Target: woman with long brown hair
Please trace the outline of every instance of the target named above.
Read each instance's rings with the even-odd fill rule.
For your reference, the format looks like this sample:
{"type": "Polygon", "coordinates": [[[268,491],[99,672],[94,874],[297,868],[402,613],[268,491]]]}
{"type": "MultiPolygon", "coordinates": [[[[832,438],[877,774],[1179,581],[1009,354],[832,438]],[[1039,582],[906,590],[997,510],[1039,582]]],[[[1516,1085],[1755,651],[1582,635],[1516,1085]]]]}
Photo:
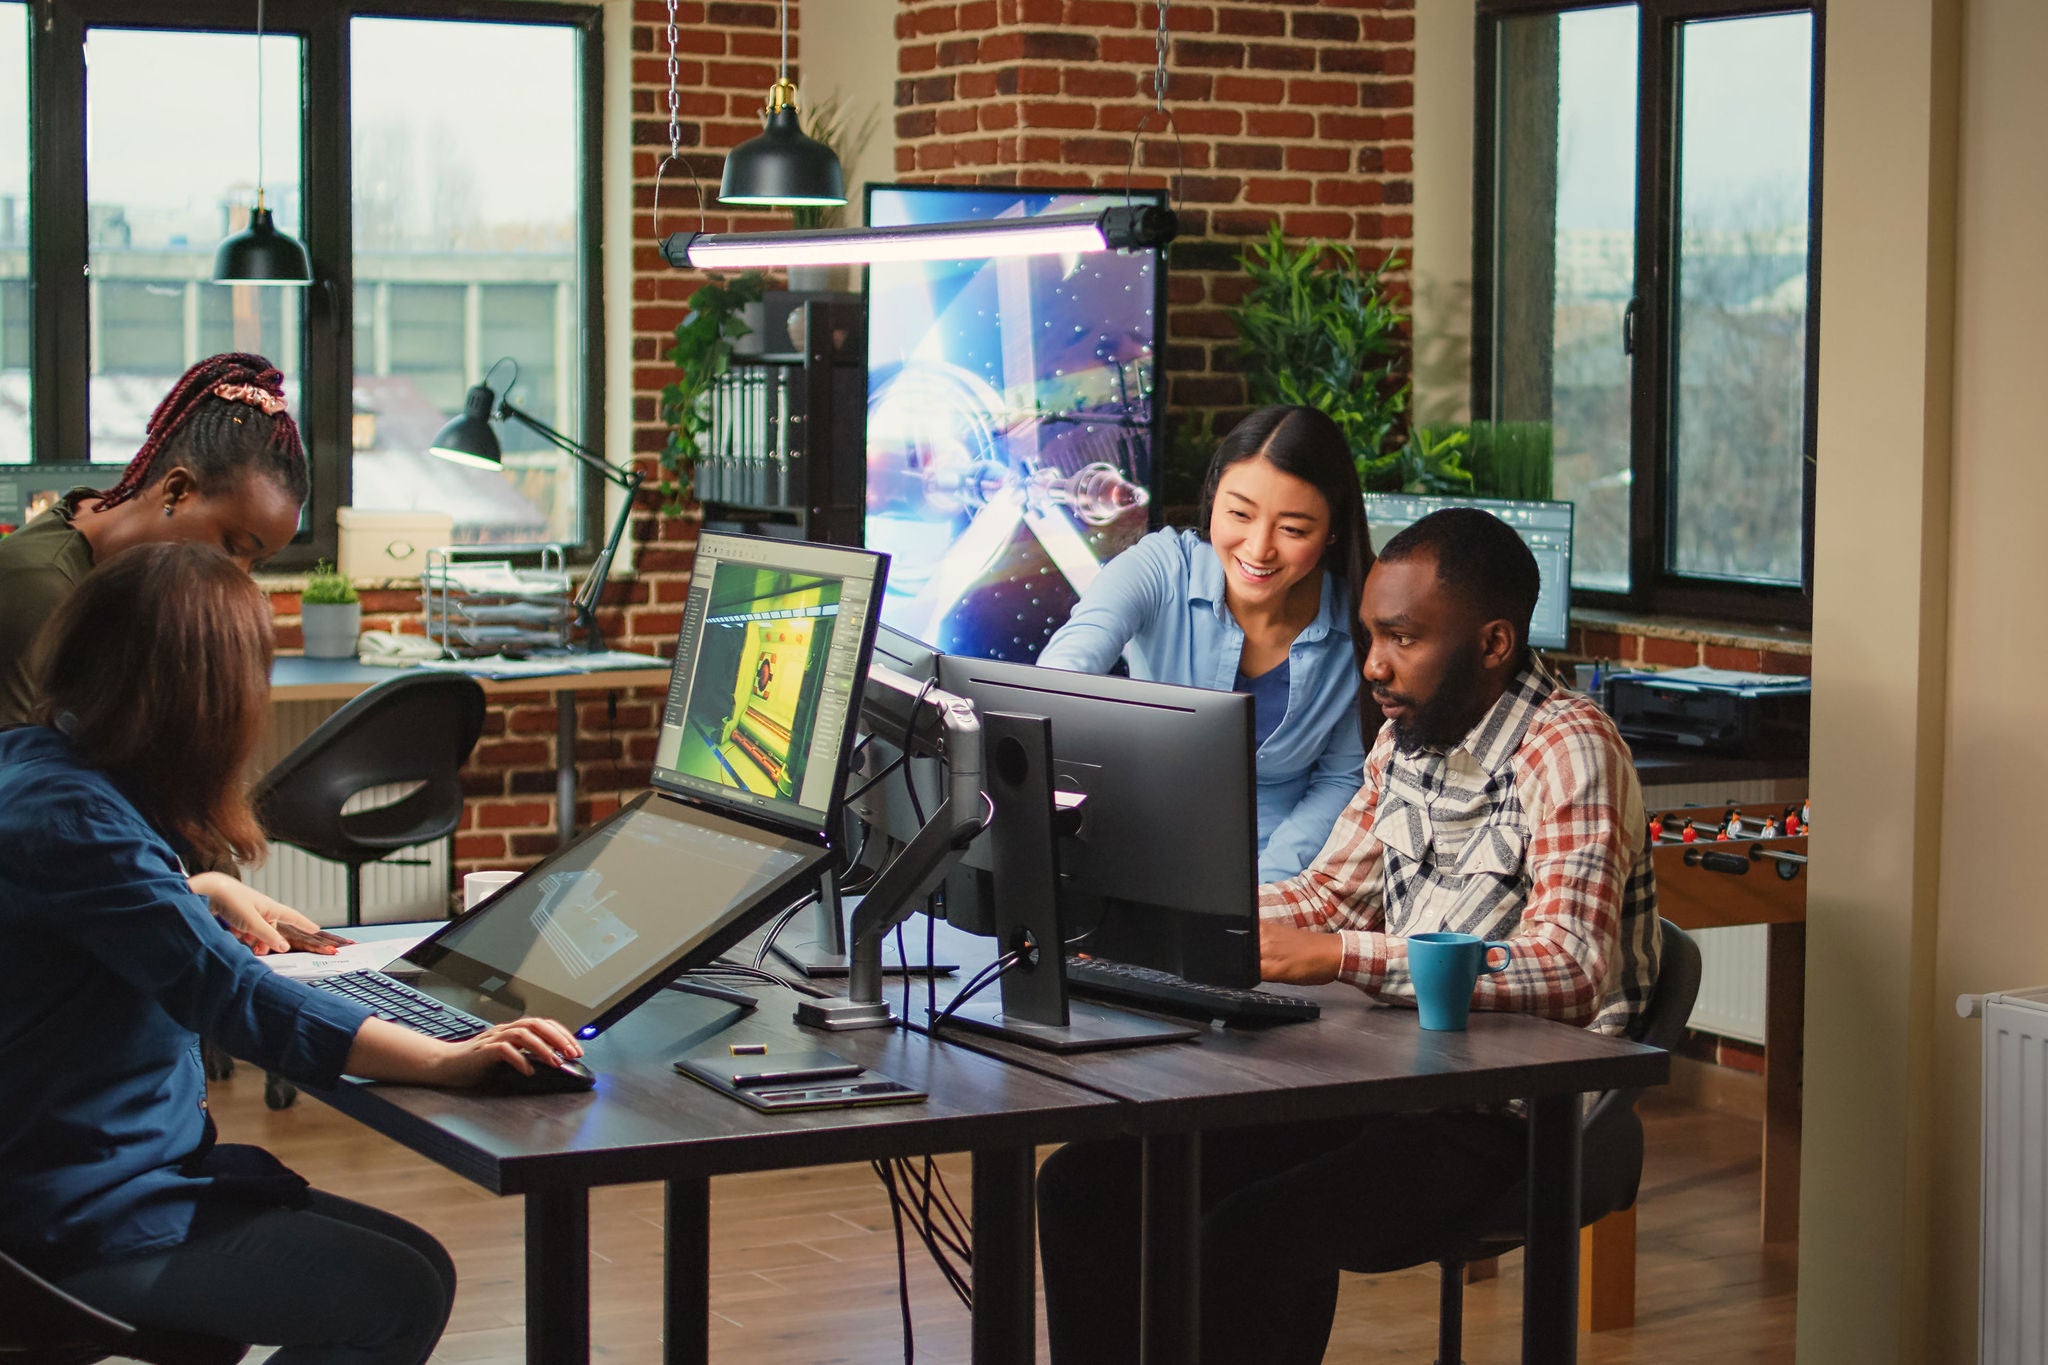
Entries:
{"type": "Polygon", "coordinates": [[[39,646],[37,724],[0,731],[0,1096],[0,1248],[96,1307],[142,1325],[278,1346],[279,1365],[418,1365],[433,1349],[453,1300],[454,1266],[432,1237],[401,1219],[315,1190],[260,1149],[215,1143],[196,1040],[201,1031],[233,1053],[309,1085],[331,1086],[341,1074],[435,1085],[474,1085],[499,1065],[530,1073],[536,1059],[582,1051],[559,1023],[527,1018],[455,1044],[427,1038],[268,970],[216,922],[185,874],[193,859],[259,860],[264,842],[241,785],[267,706],[271,637],[269,603],[243,570],[216,547],[161,542],[126,550],[92,570],[59,608],[39,646]]]}
{"type": "MultiPolygon", "coordinates": [[[[152,412],[142,445],[117,481],[107,489],[73,488],[55,507],[0,541],[0,725],[21,723],[34,712],[31,645],[59,605],[92,567],[135,545],[182,542],[216,545],[246,570],[293,539],[309,485],[307,463],[279,371],[260,355],[224,352],[191,366],[152,412]]],[[[194,864],[193,889],[209,897],[216,915],[257,952],[286,950],[285,929],[310,934],[319,928],[312,920],[237,881],[232,860],[208,858],[194,864]]]]}

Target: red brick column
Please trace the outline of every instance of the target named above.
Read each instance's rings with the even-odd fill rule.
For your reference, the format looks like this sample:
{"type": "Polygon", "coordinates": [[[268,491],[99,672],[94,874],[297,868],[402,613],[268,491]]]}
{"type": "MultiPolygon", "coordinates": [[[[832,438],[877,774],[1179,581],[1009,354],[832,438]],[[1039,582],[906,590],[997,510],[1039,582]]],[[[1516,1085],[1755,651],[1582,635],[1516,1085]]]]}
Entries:
{"type": "MultiPolygon", "coordinates": [[[[1182,140],[1148,129],[1132,184],[1161,187],[1180,163],[1182,239],[1172,248],[1166,368],[1172,407],[1238,410],[1246,400],[1231,357],[1234,334],[1221,309],[1243,296],[1237,253],[1276,219],[1290,238],[1316,237],[1353,244],[1368,264],[1411,251],[1414,35],[1413,0],[1287,0],[1232,4],[1177,0],[1171,4],[1168,103],[1182,140]]],[[[1149,0],[900,0],[896,172],[907,181],[1095,186],[1122,185],[1132,132],[1150,109],[1156,8],[1149,0]]]]}

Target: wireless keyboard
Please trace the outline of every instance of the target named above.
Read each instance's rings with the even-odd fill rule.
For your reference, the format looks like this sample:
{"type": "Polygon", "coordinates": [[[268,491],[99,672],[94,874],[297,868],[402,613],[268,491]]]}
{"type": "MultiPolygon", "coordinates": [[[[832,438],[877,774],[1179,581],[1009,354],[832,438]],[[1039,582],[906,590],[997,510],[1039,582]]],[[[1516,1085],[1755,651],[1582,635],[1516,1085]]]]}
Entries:
{"type": "Polygon", "coordinates": [[[306,985],[356,1001],[376,1011],[377,1016],[436,1038],[457,1042],[487,1030],[488,1023],[409,987],[375,970],[338,973],[305,981],[306,985]]]}
{"type": "Polygon", "coordinates": [[[1069,956],[1066,960],[1066,981],[1076,992],[1198,1018],[1218,1019],[1230,1023],[1262,1023],[1312,1020],[1320,1016],[1319,1004],[1311,1000],[1254,989],[1229,988],[1194,982],[1165,971],[1103,959],[1069,956]]]}

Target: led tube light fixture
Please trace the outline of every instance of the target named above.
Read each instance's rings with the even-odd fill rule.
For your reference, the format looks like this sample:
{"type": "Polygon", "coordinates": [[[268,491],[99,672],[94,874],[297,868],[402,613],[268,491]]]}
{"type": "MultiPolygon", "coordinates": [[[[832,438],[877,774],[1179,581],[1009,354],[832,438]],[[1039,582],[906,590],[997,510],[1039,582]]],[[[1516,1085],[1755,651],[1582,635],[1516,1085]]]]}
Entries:
{"type": "Polygon", "coordinates": [[[880,228],[852,228],[734,234],[676,233],[662,241],[662,252],[671,266],[704,269],[731,269],[801,265],[864,265],[879,262],[979,259],[1002,256],[1077,253],[1165,246],[1178,233],[1173,211],[1156,205],[1128,204],[1097,213],[880,228]]]}

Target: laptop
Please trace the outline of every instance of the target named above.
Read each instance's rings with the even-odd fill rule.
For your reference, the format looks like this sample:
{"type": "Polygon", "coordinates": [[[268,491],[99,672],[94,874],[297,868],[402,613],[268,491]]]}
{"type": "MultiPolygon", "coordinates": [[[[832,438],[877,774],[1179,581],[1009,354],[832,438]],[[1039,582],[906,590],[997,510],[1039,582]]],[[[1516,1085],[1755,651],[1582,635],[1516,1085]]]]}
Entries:
{"type": "Polygon", "coordinates": [[[682,618],[649,791],[378,972],[345,972],[306,984],[368,1002],[383,1015],[438,1036],[458,1039],[527,1014],[554,1018],[584,1039],[598,1035],[686,969],[706,964],[765,922],[815,891],[823,874],[836,866],[848,761],[884,585],[886,556],[857,549],[703,531],[682,618]]]}

